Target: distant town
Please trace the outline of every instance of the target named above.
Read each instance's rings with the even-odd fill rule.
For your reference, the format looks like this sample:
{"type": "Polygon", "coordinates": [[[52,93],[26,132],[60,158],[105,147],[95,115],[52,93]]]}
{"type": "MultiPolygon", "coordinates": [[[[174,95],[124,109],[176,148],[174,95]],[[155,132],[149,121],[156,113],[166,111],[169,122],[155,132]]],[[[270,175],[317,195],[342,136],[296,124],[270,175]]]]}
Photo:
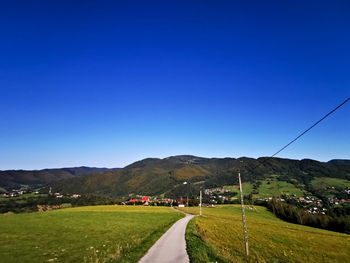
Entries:
{"type": "MultiPolygon", "coordinates": [[[[170,198],[154,196],[147,196],[139,194],[136,194],[119,200],[118,204],[127,205],[161,206],[176,206],[180,207],[193,206],[199,206],[199,197],[191,198],[186,196],[174,199],[170,198]]],[[[312,196],[297,197],[293,195],[289,196],[258,198],[254,201],[259,203],[271,201],[273,199],[283,202],[287,202],[297,204],[310,214],[318,214],[325,215],[327,211],[323,200],[312,196]]],[[[236,192],[222,187],[214,187],[216,188],[204,189],[203,192],[203,201],[202,206],[207,207],[212,207],[219,204],[233,204],[239,202],[236,192]]],[[[24,195],[32,194],[33,196],[45,194],[39,190],[32,190],[27,188],[25,189],[13,190],[7,193],[2,194],[2,198],[11,198],[20,197],[24,195]]],[[[65,194],[58,192],[52,192],[51,187],[47,193],[47,195],[58,199],[67,198],[77,199],[82,197],[82,195],[77,193],[73,194],[65,194]]],[[[341,199],[334,197],[330,197],[326,200],[331,207],[338,205],[350,203],[350,199],[341,199]]],[[[350,189],[345,189],[345,193],[349,195],[350,193],[350,189]]],[[[246,204],[251,204],[248,199],[246,204]]]]}

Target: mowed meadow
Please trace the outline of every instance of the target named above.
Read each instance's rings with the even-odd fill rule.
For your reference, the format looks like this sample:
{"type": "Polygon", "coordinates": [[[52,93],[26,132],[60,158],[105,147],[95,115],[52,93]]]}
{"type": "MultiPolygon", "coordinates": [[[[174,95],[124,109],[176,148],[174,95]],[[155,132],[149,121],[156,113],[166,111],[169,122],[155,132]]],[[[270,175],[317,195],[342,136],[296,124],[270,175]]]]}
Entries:
{"type": "MultiPolygon", "coordinates": [[[[276,217],[264,207],[255,206],[252,210],[246,208],[246,215],[249,240],[250,255],[247,260],[244,255],[241,214],[240,206],[224,205],[213,208],[203,208],[203,216],[194,218],[190,223],[186,232],[186,237],[189,255],[192,263],[207,262],[255,262],[269,263],[276,262],[305,262],[312,263],[349,262],[350,256],[350,235],[284,222],[276,217]]],[[[189,213],[198,214],[199,208],[183,208],[182,210],[189,213]]]]}
{"type": "Polygon", "coordinates": [[[19,214],[0,214],[0,261],[8,263],[21,262],[92,262],[96,263],[107,262],[137,262],[161,235],[176,221],[184,215],[168,207],[116,206],[89,206],[42,212],[19,214]]]}

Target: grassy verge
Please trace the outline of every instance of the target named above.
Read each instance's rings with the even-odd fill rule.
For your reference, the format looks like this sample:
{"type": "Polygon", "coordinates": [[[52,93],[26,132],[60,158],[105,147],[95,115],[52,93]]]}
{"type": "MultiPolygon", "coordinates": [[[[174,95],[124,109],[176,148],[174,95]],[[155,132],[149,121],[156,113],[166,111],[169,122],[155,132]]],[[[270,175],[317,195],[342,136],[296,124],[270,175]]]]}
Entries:
{"type": "MultiPolygon", "coordinates": [[[[242,231],[240,206],[220,206],[216,208],[204,208],[203,211],[204,216],[195,218],[188,228],[187,238],[191,262],[215,262],[209,255],[213,255],[227,262],[287,262],[305,262],[316,263],[347,262],[350,257],[350,236],[348,235],[310,227],[288,223],[277,218],[264,207],[255,207],[255,210],[246,209],[247,224],[249,236],[250,256],[245,259],[242,241],[242,231]],[[197,242],[201,248],[198,253],[193,248],[197,242]],[[205,245],[201,245],[199,241],[205,241],[205,245]],[[207,250],[207,257],[202,250],[207,250]]],[[[198,214],[198,208],[189,208],[189,213],[198,214]]]]}
{"type": "Polygon", "coordinates": [[[189,255],[190,261],[192,263],[213,262],[218,263],[222,263],[226,262],[219,258],[218,257],[210,247],[204,242],[199,234],[196,229],[196,218],[194,218],[188,223],[186,231],[186,238],[187,248],[186,248],[189,255]]]}
{"type": "Polygon", "coordinates": [[[142,256],[153,244],[174,222],[182,217],[181,213],[174,212],[170,208],[160,207],[95,206],[97,207],[87,207],[71,208],[39,213],[15,214],[0,215],[0,257],[2,262],[90,262],[98,263],[103,262],[137,262],[142,256]]]}

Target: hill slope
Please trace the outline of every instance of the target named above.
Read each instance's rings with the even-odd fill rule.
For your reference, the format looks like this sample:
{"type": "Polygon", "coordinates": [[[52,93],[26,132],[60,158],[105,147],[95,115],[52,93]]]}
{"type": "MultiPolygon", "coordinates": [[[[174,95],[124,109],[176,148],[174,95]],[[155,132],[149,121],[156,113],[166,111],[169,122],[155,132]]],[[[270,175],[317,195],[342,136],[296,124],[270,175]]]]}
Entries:
{"type": "Polygon", "coordinates": [[[240,170],[244,182],[249,182],[253,184],[265,180],[273,175],[280,181],[284,181],[297,187],[305,188],[304,190],[311,190],[312,180],[319,177],[327,177],[340,178],[346,180],[350,180],[350,166],[341,164],[320,162],[313,160],[306,159],[302,160],[295,160],[276,158],[262,158],[256,159],[243,157],[238,159],[232,158],[206,158],[185,155],[181,156],[175,156],[162,159],[152,158],[142,160],[134,163],[120,170],[110,171],[98,174],[93,174],[83,177],[78,177],[53,183],[52,185],[55,190],[67,193],[91,193],[99,195],[114,196],[124,196],[129,194],[158,195],[165,194],[168,196],[180,196],[191,192],[196,191],[200,188],[210,188],[220,186],[237,184],[237,171],[240,170]],[[183,184],[186,180],[190,184],[183,184]]]}
{"type": "MultiPolygon", "coordinates": [[[[277,218],[270,212],[266,208],[257,206],[252,209],[246,209],[246,215],[247,227],[249,238],[249,258],[245,260],[244,251],[240,206],[220,206],[215,208],[203,208],[203,217],[197,217],[192,221],[187,229],[186,237],[189,254],[192,262],[197,263],[204,262],[291,262],[329,263],[348,262],[350,254],[350,237],[349,235],[285,222],[277,218]]],[[[184,208],[183,211],[195,214],[199,213],[199,208],[184,208]]]]}
{"type": "Polygon", "coordinates": [[[51,169],[37,170],[10,170],[0,171],[0,188],[3,188],[3,190],[8,190],[17,189],[23,186],[39,186],[63,179],[68,179],[76,177],[84,176],[93,173],[101,173],[107,171],[111,169],[103,168],[79,167],[72,168],[51,169]]]}

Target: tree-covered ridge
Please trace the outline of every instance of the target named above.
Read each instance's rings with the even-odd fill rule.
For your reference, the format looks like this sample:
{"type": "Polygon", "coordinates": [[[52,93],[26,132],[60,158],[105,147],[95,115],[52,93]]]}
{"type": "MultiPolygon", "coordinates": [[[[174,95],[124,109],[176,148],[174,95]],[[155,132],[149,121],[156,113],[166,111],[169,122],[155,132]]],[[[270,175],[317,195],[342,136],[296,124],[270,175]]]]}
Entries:
{"type": "Polygon", "coordinates": [[[30,170],[10,170],[0,171],[0,186],[3,190],[2,191],[10,190],[14,189],[18,189],[24,186],[34,187],[39,186],[63,179],[68,179],[76,177],[82,176],[93,173],[99,173],[108,171],[110,169],[104,168],[86,167],[81,167],[66,168],[56,169],[30,170]]]}
{"type": "Polygon", "coordinates": [[[193,156],[183,155],[185,156],[175,156],[162,159],[152,158],[145,159],[134,163],[122,169],[59,181],[50,185],[57,191],[68,193],[79,193],[83,194],[90,193],[100,195],[117,197],[131,194],[152,195],[163,195],[174,197],[196,192],[200,189],[205,189],[237,184],[237,172],[241,171],[243,182],[249,183],[253,185],[257,185],[261,184],[273,175],[277,175],[276,180],[291,184],[295,187],[307,192],[313,192],[317,190],[313,188],[313,180],[320,177],[339,178],[345,180],[350,180],[350,165],[333,161],[329,162],[321,162],[309,159],[297,160],[264,157],[256,159],[243,157],[239,158],[204,158],[193,156]],[[185,186],[183,182],[189,182],[185,186]]]}

